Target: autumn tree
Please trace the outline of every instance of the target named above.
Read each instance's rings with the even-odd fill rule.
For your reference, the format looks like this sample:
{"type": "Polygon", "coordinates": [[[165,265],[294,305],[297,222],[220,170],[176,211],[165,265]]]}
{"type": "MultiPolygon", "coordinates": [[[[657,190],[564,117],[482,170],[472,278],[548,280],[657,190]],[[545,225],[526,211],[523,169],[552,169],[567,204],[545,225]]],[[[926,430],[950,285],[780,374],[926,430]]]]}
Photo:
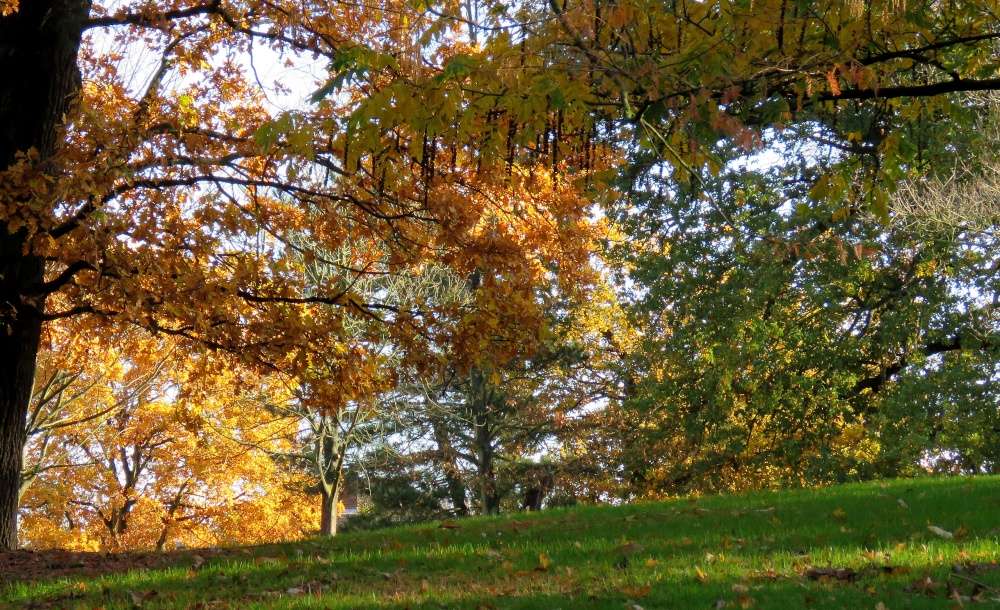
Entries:
{"type": "Polygon", "coordinates": [[[226,2],[117,5],[112,9],[84,0],[66,3],[3,4],[0,29],[3,87],[0,99],[3,234],[4,358],[0,398],[3,416],[0,447],[1,546],[13,546],[24,431],[42,323],[72,316],[110,318],[181,339],[185,349],[199,345],[240,353],[245,362],[294,374],[307,365],[310,344],[338,334],[343,317],[310,318],[309,306],[321,303],[339,307],[345,317],[379,313],[350,289],[352,281],[369,273],[364,266],[341,270],[341,278],[316,288],[288,269],[289,236],[307,233],[311,241],[333,251],[349,238],[382,244],[391,272],[419,267],[432,258],[466,275],[478,267],[489,269],[481,309],[452,331],[432,329],[436,318],[432,310],[398,311],[389,329],[416,358],[424,342],[453,332],[474,356],[483,345],[505,350],[531,349],[538,313],[519,305],[545,262],[568,254],[567,271],[585,258],[585,244],[573,238],[589,222],[580,212],[587,202],[568,179],[553,179],[549,193],[513,214],[510,194],[530,186],[530,172],[495,157],[485,166],[468,165],[474,154],[467,129],[461,141],[402,124],[407,108],[388,104],[387,81],[414,83],[401,102],[417,100],[424,85],[447,72],[446,61],[465,47],[449,33],[452,21],[401,3],[373,11],[334,3],[243,4],[226,2]],[[351,77],[339,83],[341,94],[278,116],[268,111],[265,92],[252,76],[251,52],[268,47],[292,60],[309,55],[347,69],[351,77]],[[150,62],[141,83],[122,67],[128,57],[150,62]],[[480,342],[484,334],[509,333],[511,342],[480,342]]]}
{"type": "MultiPolygon", "coordinates": [[[[0,158],[4,226],[0,235],[5,332],[0,332],[0,412],[0,546],[13,546],[23,432],[42,323],[75,315],[109,317],[207,346],[241,353],[245,361],[298,373],[314,340],[338,333],[342,321],[333,315],[317,325],[306,312],[318,302],[339,306],[345,316],[379,312],[338,280],[311,294],[300,274],[288,273],[288,235],[304,233],[330,251],[352,238],[381,243],[394,273],[435,260],[465,277],[482,274],[475,315],[443,330],[432,307],[398,313],[389,327],[401,346],[418,359],[435,340],[454,341],[460,362],[503,362],[536,346],[543,317],[530,295],[546,272],[571,286],[587,263],[588,207],[604,189],[599,171],[636,143],[689,178],[721,168],[715,149],[721,141],[753,148],[765,129],[807,123],[841,146],[873,151],[831,168],[811,195],[820,215],[864,206],[885,217],[890,184],[904,176],[913,143],[895,121],[955,108],[944,93],[996,88],[996,3],[856,2],[852,0],[729,2],[566,2],[456,5],[383,2],[364,7],[321,1],[128,3],[105,6],[82,0],[0,4],[0,158]],[[318,57],[330,66],[311,105],[271,113],[266,92],[253,76],[250,55],[266,47],[288,59],[318,57]],[[148,58],[148,76],[141,79],[122,67],[135,57],[148,58]]],[[[366,272],[364,267],[342,270],[346,285],[366,272]]]]}
{"type": "Polygon", "coordinates": [[[26,445],[19,499],[40,475],[50,471],[64,471],[81,465],[75,447],[64,444],[67,433],[86,436],[92,434],[149,389],[150,384],[157,381],[170,355],[170,348],[154,353],[152,361],[143,359],[143,343],[127,333],[93,334],[85,324],[80,327],[64,322],[47,326],[43,335],[44,342],[35,376],[36,382],[25,427],[26,445]]]}
{"type": "MultiPolygon", "coordinates": [[[[267,388],[274,380],[254,376],[249,384],[231,364],[222,371],[207,358],[193,358],[134,329],[112,334],[115,345],[102,344],[110,338],[64,337],[42,353],[44,363],[76,363],[75,380],[85,380],[82,387],[67,386],[65,400],[54,399],[39,409],[38,432],[26,448],[26,481],[32,485],[23,487],[20,540],[35,548],[58,546],[95,550],[158,549],[177,543],[202,546],[221,543],[253,543],[284,537],[299,537],[312,529],[318,513],[303,503],[299,476],[277,470],[265,453],[249,446],[280,450],[288,445],[251,396],[262,391],[273,396],[280,388],[267,388]],[[237,523],[230,516],[233,510],[255,518],[253,523],[237,523]],[[80,342],[86,344],[89,358],[79,361],[80,342]]],[[[51,395],[49,375],[40,377],[39,397],[51,395]]]]}

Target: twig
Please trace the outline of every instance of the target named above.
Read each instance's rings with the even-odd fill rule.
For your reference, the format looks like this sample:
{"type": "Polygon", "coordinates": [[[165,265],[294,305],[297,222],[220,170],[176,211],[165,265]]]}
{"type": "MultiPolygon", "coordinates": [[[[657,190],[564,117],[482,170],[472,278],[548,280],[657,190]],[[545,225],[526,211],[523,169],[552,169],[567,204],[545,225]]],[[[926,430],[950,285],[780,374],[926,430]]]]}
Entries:
{"type": "Polygon", "coordinates": [[[961,575],[953,572],[949,576],[949,578],[956,577],[976,585],[995,594],[1000,595],[1000,590],[970,578],[961,575]]]}

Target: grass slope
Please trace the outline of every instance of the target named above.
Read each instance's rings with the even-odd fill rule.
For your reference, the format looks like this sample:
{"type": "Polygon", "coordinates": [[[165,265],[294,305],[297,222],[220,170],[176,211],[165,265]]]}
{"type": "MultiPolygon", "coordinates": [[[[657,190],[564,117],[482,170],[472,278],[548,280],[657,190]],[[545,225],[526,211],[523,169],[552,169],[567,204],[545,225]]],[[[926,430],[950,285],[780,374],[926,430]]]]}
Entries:
{"type": "Polygon", "coordinates": [[[909,609],[963,607],[1000,608],[1000,476],[892,481],[786,492],[722,496],[615,507],[584,507],[494,518],[475,518],[442,525],[458,527],[411,527],[219,553],[181,556],[173,568],[9,586],[0,595],[0,605],[75,608],[268,608],[393,609],[484,608],[553,609],[820,608],[909,609]]]}

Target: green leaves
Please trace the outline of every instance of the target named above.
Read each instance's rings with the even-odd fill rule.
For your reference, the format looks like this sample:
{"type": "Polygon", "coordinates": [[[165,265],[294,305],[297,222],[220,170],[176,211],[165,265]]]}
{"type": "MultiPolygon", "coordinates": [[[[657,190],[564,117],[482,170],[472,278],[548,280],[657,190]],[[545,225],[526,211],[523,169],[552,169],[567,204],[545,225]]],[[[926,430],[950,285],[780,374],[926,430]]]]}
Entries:
{"type": "Polygon", "coordinates": [[[316,125],[298,113],[290,112],[284,112],[276,119],[265,123],[258,128],[253,136],[254,144],[265,154],[271,152],[279,143],[283,143],[287,150],[311,160],[315,153],[315,135],[316,125]]]}
{"type": "Polygon", "coordinates": [[[399,71],[399,65],[396,59],[391,55],[386,53],[380,53],[363,44],[357,44],[340,49],[335,55],[330,64],[330,70],[331,76],[321,88],[312,94],[311,101],[317,103],[342,90],[349,82],[361,80],[373,73],[378,73],[386,70],[399,71]]]}
{"type": "Polygon", "coordinates": [[[451,81],[456,82],[460,81],[471,74],[478,65],[478,60],[471,55],[460,53],[450,58],[444,66],[442,71],[431,80],[436,84],[440,84],[451,81]]]}

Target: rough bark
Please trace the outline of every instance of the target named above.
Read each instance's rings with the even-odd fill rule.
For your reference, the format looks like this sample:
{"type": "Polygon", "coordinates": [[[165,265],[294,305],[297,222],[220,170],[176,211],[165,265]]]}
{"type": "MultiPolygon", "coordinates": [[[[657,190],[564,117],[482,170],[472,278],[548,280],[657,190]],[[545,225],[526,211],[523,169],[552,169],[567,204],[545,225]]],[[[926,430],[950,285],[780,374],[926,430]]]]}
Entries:
{"type": "MultiPolygon", "coordinates": [[[[37,170],[55,174],[58,169],[50,167],[50,160],[57,148],[59,124],[79,86],[79,73],[76,63],[83,27],[90,8],[90,0],[34,0],[22,3],[18,11],[0,19],[0,172],[11,166],[23,152],[34,151],[37,170]]],[[[44,295],[33,294],[44,280],[45,261],[28,250],[28,234],[23,230],[11,231],[7,222],[0,222],[0,390],[0,548],[9,549],[17,545],[16,525],[26,418],[30,400],[42,322],[37,313],[44,308],[44,295]]],[[[26,204],[15,192],[0,193],[5,205],[17,207],[26,204]]]]}

